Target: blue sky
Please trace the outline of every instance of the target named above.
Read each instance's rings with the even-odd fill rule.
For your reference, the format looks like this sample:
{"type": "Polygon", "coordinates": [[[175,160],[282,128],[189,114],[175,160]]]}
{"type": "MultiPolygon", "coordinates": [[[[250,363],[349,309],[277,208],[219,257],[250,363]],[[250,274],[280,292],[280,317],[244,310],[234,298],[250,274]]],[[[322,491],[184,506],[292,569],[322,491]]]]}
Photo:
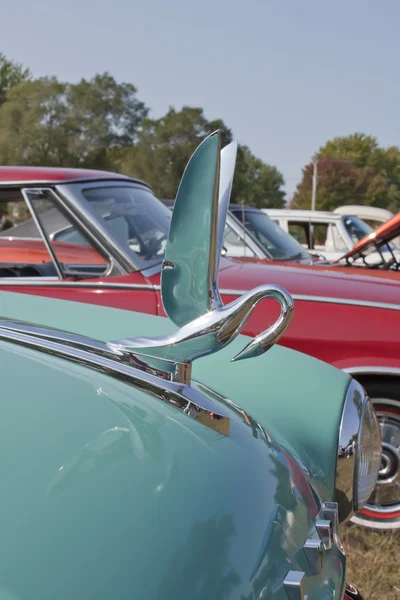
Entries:
{"type": "Polygon", "coordinates": [[[279,168],[284,175],[289,196],[301,177],[301,169],[327,139],[357,131],[375,135],[382,145],[400,145],[400,122],[398,116],[400,102],[400,43],[399,39],[400,5],[399,0],[386,0],[380,3],[363,0],[205,0],[194,2],[187,0],[146,0],[140,3],[124,0],[40,0],[16,0],[8,3],[0,27],[0,51],[30,67],[35,76],[53,74],[62,80],[74,81],[107,70],[119,80],[132,82],[139,88],[139,96],[152,110],[152,117],[161,116],[171,105],[179,109],[183,105],[202,106],[210,119],[220,117],[230,126],[239,142],[248,145],[256,155],[279,168]]]}

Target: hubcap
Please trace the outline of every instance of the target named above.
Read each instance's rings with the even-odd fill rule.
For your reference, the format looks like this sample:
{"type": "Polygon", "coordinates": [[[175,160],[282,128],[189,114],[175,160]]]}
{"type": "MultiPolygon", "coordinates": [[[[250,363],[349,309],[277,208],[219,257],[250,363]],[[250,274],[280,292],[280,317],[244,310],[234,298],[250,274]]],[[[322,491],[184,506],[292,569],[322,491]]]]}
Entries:
{"type": "Polygon", "coordinates": [[[395,519],[400,518],[400,409],[393,406],[393,400],[378,399],[373,399],[373,401],[380,426],[382,441],[382,460],[376,487],[369,500],[367,505],[361,512],[375,519],[395,519]]]}

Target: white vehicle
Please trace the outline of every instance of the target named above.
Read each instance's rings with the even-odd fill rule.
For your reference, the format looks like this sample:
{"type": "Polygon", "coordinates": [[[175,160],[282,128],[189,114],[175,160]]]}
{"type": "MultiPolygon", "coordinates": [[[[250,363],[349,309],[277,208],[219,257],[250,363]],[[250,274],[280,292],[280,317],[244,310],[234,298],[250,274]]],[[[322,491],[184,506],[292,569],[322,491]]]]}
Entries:
{"type": "MultiPolygon", "coordinates": [[[[374,230],[357,216],[340,214],[329,212],[305,210],[263,209],[273,221],[277,222],[285,231],[289,233],[309,251],[319,253],[326,259],[333,262],[340,259],[343,255],[350,251],[357,242],[374,230]]],[[[381,256],[376,252],[372,252],[368,258],[368,264],[381,263],[381,256]]],[[[355,265],[360,264],[362,260],[356,260],[355,265]]],[[[398,252],[391,242],[391,248],[398,252]]],[[[391,254],[388,247],[388,254],[391,254]]]]}
{"type": "MultiPolygon", "coordinates": [[[[391,218],[394,215],[391,211],[373,206],[355,205],[345,205],[334,209],[333,213],[337,214],[357,216],[369,225],[374,229],[391,218]]],[[[400,248],[400,239],[399,237],[391,241],[394,244],[400,248]]]]}

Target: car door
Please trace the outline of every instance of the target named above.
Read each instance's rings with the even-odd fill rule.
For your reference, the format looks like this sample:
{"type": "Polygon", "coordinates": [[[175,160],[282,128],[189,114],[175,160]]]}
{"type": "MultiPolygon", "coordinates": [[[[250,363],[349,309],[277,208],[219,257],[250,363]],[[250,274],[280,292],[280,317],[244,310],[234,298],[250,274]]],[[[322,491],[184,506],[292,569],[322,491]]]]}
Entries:
{"type": "Polygon", "coordinates": [[[113,272],[111,257],[94,245],[60,209],[52,194],[31,193],[21,188],[0,188],[0,214],[3,216],[0,221],[0,290],[50,297],[120,308],[153,314],[157,313],[157,300],[154,288],[145,272],[113,272]],[[72,233],[61,241],[55,240],[49,232],[55,228],[59,230],[68,230],[72,233]]]}

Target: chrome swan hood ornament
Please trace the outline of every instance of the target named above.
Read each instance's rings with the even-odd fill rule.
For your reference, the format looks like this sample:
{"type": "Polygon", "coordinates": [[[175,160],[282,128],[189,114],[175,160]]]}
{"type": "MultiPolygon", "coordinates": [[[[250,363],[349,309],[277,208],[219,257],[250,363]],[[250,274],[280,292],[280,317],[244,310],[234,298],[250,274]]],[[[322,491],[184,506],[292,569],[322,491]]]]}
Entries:
{"type": "Polygon", "coordinates": [[[246,293],[227,305],[223,305],[218,288],[218,276],[219,264],[236,160],[237,142],[232,142],[221,151],[220,133],[216,131],[206,138],[198,147],[187,164],[176,197],[161,275],[161,293],[165,312],[178,328],[173,334],[157,338],[141,337],[109,342],[109,347],[115,352],[129,355],[131,360],[136,366],[158,373],[174,381],[190,383],[191,364],[195,359],[219,351],[230,343],[240,332],[257,304],[264,298],[275,298],[280,304],[282,312],[274,324],[251,340],[232,360],[238,360],[259,356],[275,344],[287,328],[293,316],[293,300],[286,290],[276,285],[262,285],[246,293]]]}

